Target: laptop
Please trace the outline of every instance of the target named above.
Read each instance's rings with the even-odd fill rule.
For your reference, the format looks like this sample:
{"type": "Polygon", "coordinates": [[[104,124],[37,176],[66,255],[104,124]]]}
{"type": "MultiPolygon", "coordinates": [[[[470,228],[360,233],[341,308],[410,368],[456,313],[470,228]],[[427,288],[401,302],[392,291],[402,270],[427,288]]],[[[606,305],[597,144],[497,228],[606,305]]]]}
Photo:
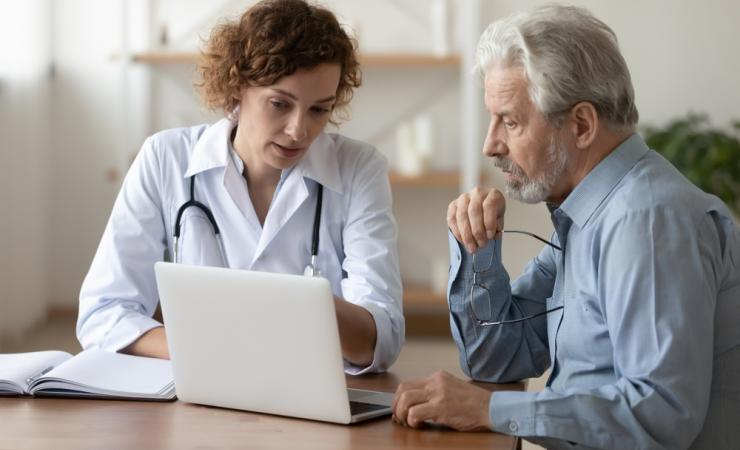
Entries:
{"type": "Polygon", "coordinates": [[[186,402],[265,413],[346,424],[390,414],[393,394],[347,388],[334,305],[329,281],[323,278],[157,262],[155,271],[178,399],[186,402]]]}

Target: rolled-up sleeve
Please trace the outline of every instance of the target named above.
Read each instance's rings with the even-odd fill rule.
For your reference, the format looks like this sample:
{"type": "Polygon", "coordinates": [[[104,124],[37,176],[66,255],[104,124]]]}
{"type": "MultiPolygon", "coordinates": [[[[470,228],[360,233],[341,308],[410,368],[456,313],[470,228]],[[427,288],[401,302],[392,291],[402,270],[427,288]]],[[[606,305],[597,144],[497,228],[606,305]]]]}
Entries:
{"type": "Polygon", "coordinates": [[[452,234],[448,233],[451,263],[450,280],[448,287],[448,297],[452,335],[459,349],[461,368],[466,375],[476,380],[491,382],[511,382],[542,374],[549,365],[546,322],[545,316],[519,323],[481,327],[472,317],[473,301],[481,310],[490,312],[490,317],[480,317],[486,320],[513,320],[544,311],[546,298],[551,295],[555,275],[554,258],[550,249],[544,249],[527,267],[522,275],[511,286],[501,258],[502,243],[500,239],[491,241],[477,253],[478,258],[491,261],[491,267],[479,275],[479,281],[490,291],[490,297],[471,299],[472,279],[472,255],[466,252],[452,234]]]}
{"type": "Polygon", "coordinates": [[[392,212],[392,199],[388,175],[388,166],[386,161],[377,151],[365,153],[356,166],[362,170],[356,170],[348,203],[347,221],[343,233],[343,242],[345,257],[341,266],[347,276],[341,282],[343,298],[366,309],[373,317],[376,328],[376,341],[373,360],[368,367],[357,367],[345,362],[345,370],[351,374],[383,371],[390,367],[397,358],[405,339],[405,325],[402,309],[402,290],[397,249],[397,228],[392,212]]]}
{"type": "Polygon", "coordinates": [[[146,141],[126,176],[88,273],[81,287],[78,319],[76,328],[77,336],[83,348],[98,347],[110,351],[117,351],[126,347],[147,331],[162,324],[152,318],[158,302],[158,298],[153,267],[154,262],[161,260],[166,247],[165,230],[160,201],[159,166],[154,142],[151,138],[146,141]]]}

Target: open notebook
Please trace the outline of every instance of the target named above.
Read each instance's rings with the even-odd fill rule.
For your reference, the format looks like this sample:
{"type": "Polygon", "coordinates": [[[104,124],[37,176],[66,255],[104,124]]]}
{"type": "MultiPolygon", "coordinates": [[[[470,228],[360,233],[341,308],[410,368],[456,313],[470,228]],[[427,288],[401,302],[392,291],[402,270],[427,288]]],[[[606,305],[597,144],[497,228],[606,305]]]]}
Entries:
{"type": "Polygon", "coordinates": [[[149,400],[164,401],[175,399],[174,381],[170,362],[166,360],[126,355],[95,349],[88,349],[74,356],[63,351],[49,351],[9,354],[0,354],[0,395],[20,395],[149,400]]]}

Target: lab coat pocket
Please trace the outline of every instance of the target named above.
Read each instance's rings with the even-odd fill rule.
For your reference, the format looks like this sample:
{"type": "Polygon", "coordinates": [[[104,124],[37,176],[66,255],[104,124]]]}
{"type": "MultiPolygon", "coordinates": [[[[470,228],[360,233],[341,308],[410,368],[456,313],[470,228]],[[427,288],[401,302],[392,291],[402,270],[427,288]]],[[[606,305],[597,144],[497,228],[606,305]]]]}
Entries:
{"type": "Polygon", "coordinates": [[[201,211],[190,208],[191,211],[186,211],[181,220],[181,234],[178,246],[179,260],[183,264],[225,267],[226,263],[222,250],[220,242],[214,232],[214,228],[206,216],[201,211]]]}

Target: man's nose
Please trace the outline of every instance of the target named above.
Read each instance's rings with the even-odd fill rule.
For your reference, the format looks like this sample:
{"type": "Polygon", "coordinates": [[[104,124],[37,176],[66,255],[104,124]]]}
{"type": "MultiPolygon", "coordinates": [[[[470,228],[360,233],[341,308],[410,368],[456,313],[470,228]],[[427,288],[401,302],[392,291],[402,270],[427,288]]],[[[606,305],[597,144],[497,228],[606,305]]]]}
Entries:
{"type": "Polygon", "coordinates": [[[507,153],[507,148],[504,140],[501,135],[501,124],[497,124],[495,120],[491,120],[489,127],[483,146],[483,154],[489,157],[500,156],[507,153]]]}

